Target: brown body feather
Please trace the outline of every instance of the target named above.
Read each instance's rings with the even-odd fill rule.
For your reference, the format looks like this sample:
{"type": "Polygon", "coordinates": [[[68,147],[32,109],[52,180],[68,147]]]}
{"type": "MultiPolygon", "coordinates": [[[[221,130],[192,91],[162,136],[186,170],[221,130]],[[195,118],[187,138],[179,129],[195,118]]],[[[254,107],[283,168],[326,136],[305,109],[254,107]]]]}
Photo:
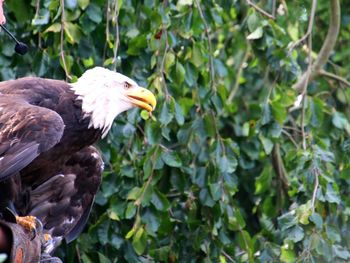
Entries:
{"type": "Polygon", "coordinates": [[[88,147],[101,137],[101,130],[88,127],[90,120],[82,111],[81,102],[72,91],[67,83],[60,81],[37,78],[25,78],[12,81],[0,82],[0,211],[10,202],[14,204],[19,214],[32,214],[42,220],[46,231],[60,238],[74,239],[85,224],[95,195],[100,183],[102,170],[102,161],[96,149],[88,147]]]}

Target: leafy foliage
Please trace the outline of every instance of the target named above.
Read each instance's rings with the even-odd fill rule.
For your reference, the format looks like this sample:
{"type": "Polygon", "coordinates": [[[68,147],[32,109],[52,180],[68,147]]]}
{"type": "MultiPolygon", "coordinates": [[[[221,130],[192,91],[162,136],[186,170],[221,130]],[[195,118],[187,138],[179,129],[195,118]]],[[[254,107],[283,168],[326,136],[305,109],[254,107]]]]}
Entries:
{"type": "MultiPolygon", "coordinates": [[[[6,6],[8,22],[7,27],[32,47],[30,53],[22,57],[14,54],[12,42],[2,34],[0,52],[0,75],[3,80],[31,74],[39,76],[62,79],[67,75],[74,81],[85,69],[98,65],[116,69],[156,92],[159,105],[153,116],[135,109],[117,118],[108,138],[100,144],[107,166],[89,225],[76,242],[61,249],[58,253],[69,262],[76,262],[78,256],[81,262],[203,262],[348,262],[350,258],[349,222],[350,208],[349,190],[350,180],[350,156],[349,89],[336,81],[319,77],[309,85],[304,101],[295,105],[301,98],[292,86],[306,69],[308,53],[305,48],[300,47],[290,50],[290,44],[300,38],[306,30],[311,1],[291,1],[278,7],[276,20],[268,19],[242,1],[199,1],[195,0],[161,1],[152,0],[138,1],[66,0],[62,9],[62,1],[54,0],[35,1],[7,0],[6,6]]],[[[343,2],[342,7],[342,26],[336,48],[326,69],[347,78],[349,70],[349,7],[343,2]]],[[[327,1],[318,4],[313,36],[313,57],[321,47],[326,34],[330,9],[327,1]]],[[[269,11],[272,1],[260,1],[261,7],[269,11]]]]}

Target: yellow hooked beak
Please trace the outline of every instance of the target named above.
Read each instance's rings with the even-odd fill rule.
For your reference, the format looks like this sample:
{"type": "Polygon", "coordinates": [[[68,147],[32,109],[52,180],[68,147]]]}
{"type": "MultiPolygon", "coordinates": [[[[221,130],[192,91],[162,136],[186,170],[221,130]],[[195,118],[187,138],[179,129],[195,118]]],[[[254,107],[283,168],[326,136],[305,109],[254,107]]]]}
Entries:
{"type": "Polygon", "coordinates": [[[156,106],[156,99],[153,93],[146,89],[141,87],[137,87],[139,88],[136,88],[125,91],[125,94],[132,103],[137,106],[150,112],[154,110],[156,106]]]}

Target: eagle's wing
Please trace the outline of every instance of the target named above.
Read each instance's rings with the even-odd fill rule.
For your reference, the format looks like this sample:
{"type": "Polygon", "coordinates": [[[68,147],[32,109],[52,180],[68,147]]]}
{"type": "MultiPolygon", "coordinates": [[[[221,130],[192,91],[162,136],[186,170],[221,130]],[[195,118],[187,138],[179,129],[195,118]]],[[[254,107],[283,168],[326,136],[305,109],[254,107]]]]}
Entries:
{"type": "Polygon", "coordinates": [[[17,173],[29,164],[41,153],[46,151],[59,142],[63,134],[64,128],[64,123],[61,117],[55,112],[46,108],[31,105],[24,100],[10,95],[4,95],[0,93],[0,182],[17,173]]]}
{"type": "Polygon", "coordinates": [[[44,232],[49,233],[57,241],[54,247],[57,247],[63,238],[68,242],[74,240],[82,231],[88,219],[94,199],[96,193],[100,185],[103,168],[103,162],[98,151],[93,146],[89,146],[74,154],[66,163],[62,168],[60,173],[54,176],[34,189],[32,189],[26,194],[29,198],[29,208],[27,213],[36,217],[41,220],[44,228],[44,232]]]}

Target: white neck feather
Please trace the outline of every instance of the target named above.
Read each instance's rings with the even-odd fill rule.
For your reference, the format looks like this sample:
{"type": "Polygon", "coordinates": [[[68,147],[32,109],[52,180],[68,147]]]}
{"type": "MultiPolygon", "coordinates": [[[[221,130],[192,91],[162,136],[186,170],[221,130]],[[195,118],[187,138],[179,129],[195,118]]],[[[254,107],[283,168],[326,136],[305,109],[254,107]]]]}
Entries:
{"type": "Polygon", "coordinates": [[[132,108],[133,106],[125,97],[122,93],[122,89],[114,87],[119,84],[115,81],[115,74],[119,74],[108,70],[102,69],[102,71],[98,71],[99,75],[95,77],[91,77],[91,73],[88,78],[83,76],[75,83],[70,84],[74,92],[82,102],[82,110],[84,114],[84,117],[90,117],[89,128],[102,129],[102,139],[106,136],[111,127],[116,116],[125,111],[132,108]]]}

